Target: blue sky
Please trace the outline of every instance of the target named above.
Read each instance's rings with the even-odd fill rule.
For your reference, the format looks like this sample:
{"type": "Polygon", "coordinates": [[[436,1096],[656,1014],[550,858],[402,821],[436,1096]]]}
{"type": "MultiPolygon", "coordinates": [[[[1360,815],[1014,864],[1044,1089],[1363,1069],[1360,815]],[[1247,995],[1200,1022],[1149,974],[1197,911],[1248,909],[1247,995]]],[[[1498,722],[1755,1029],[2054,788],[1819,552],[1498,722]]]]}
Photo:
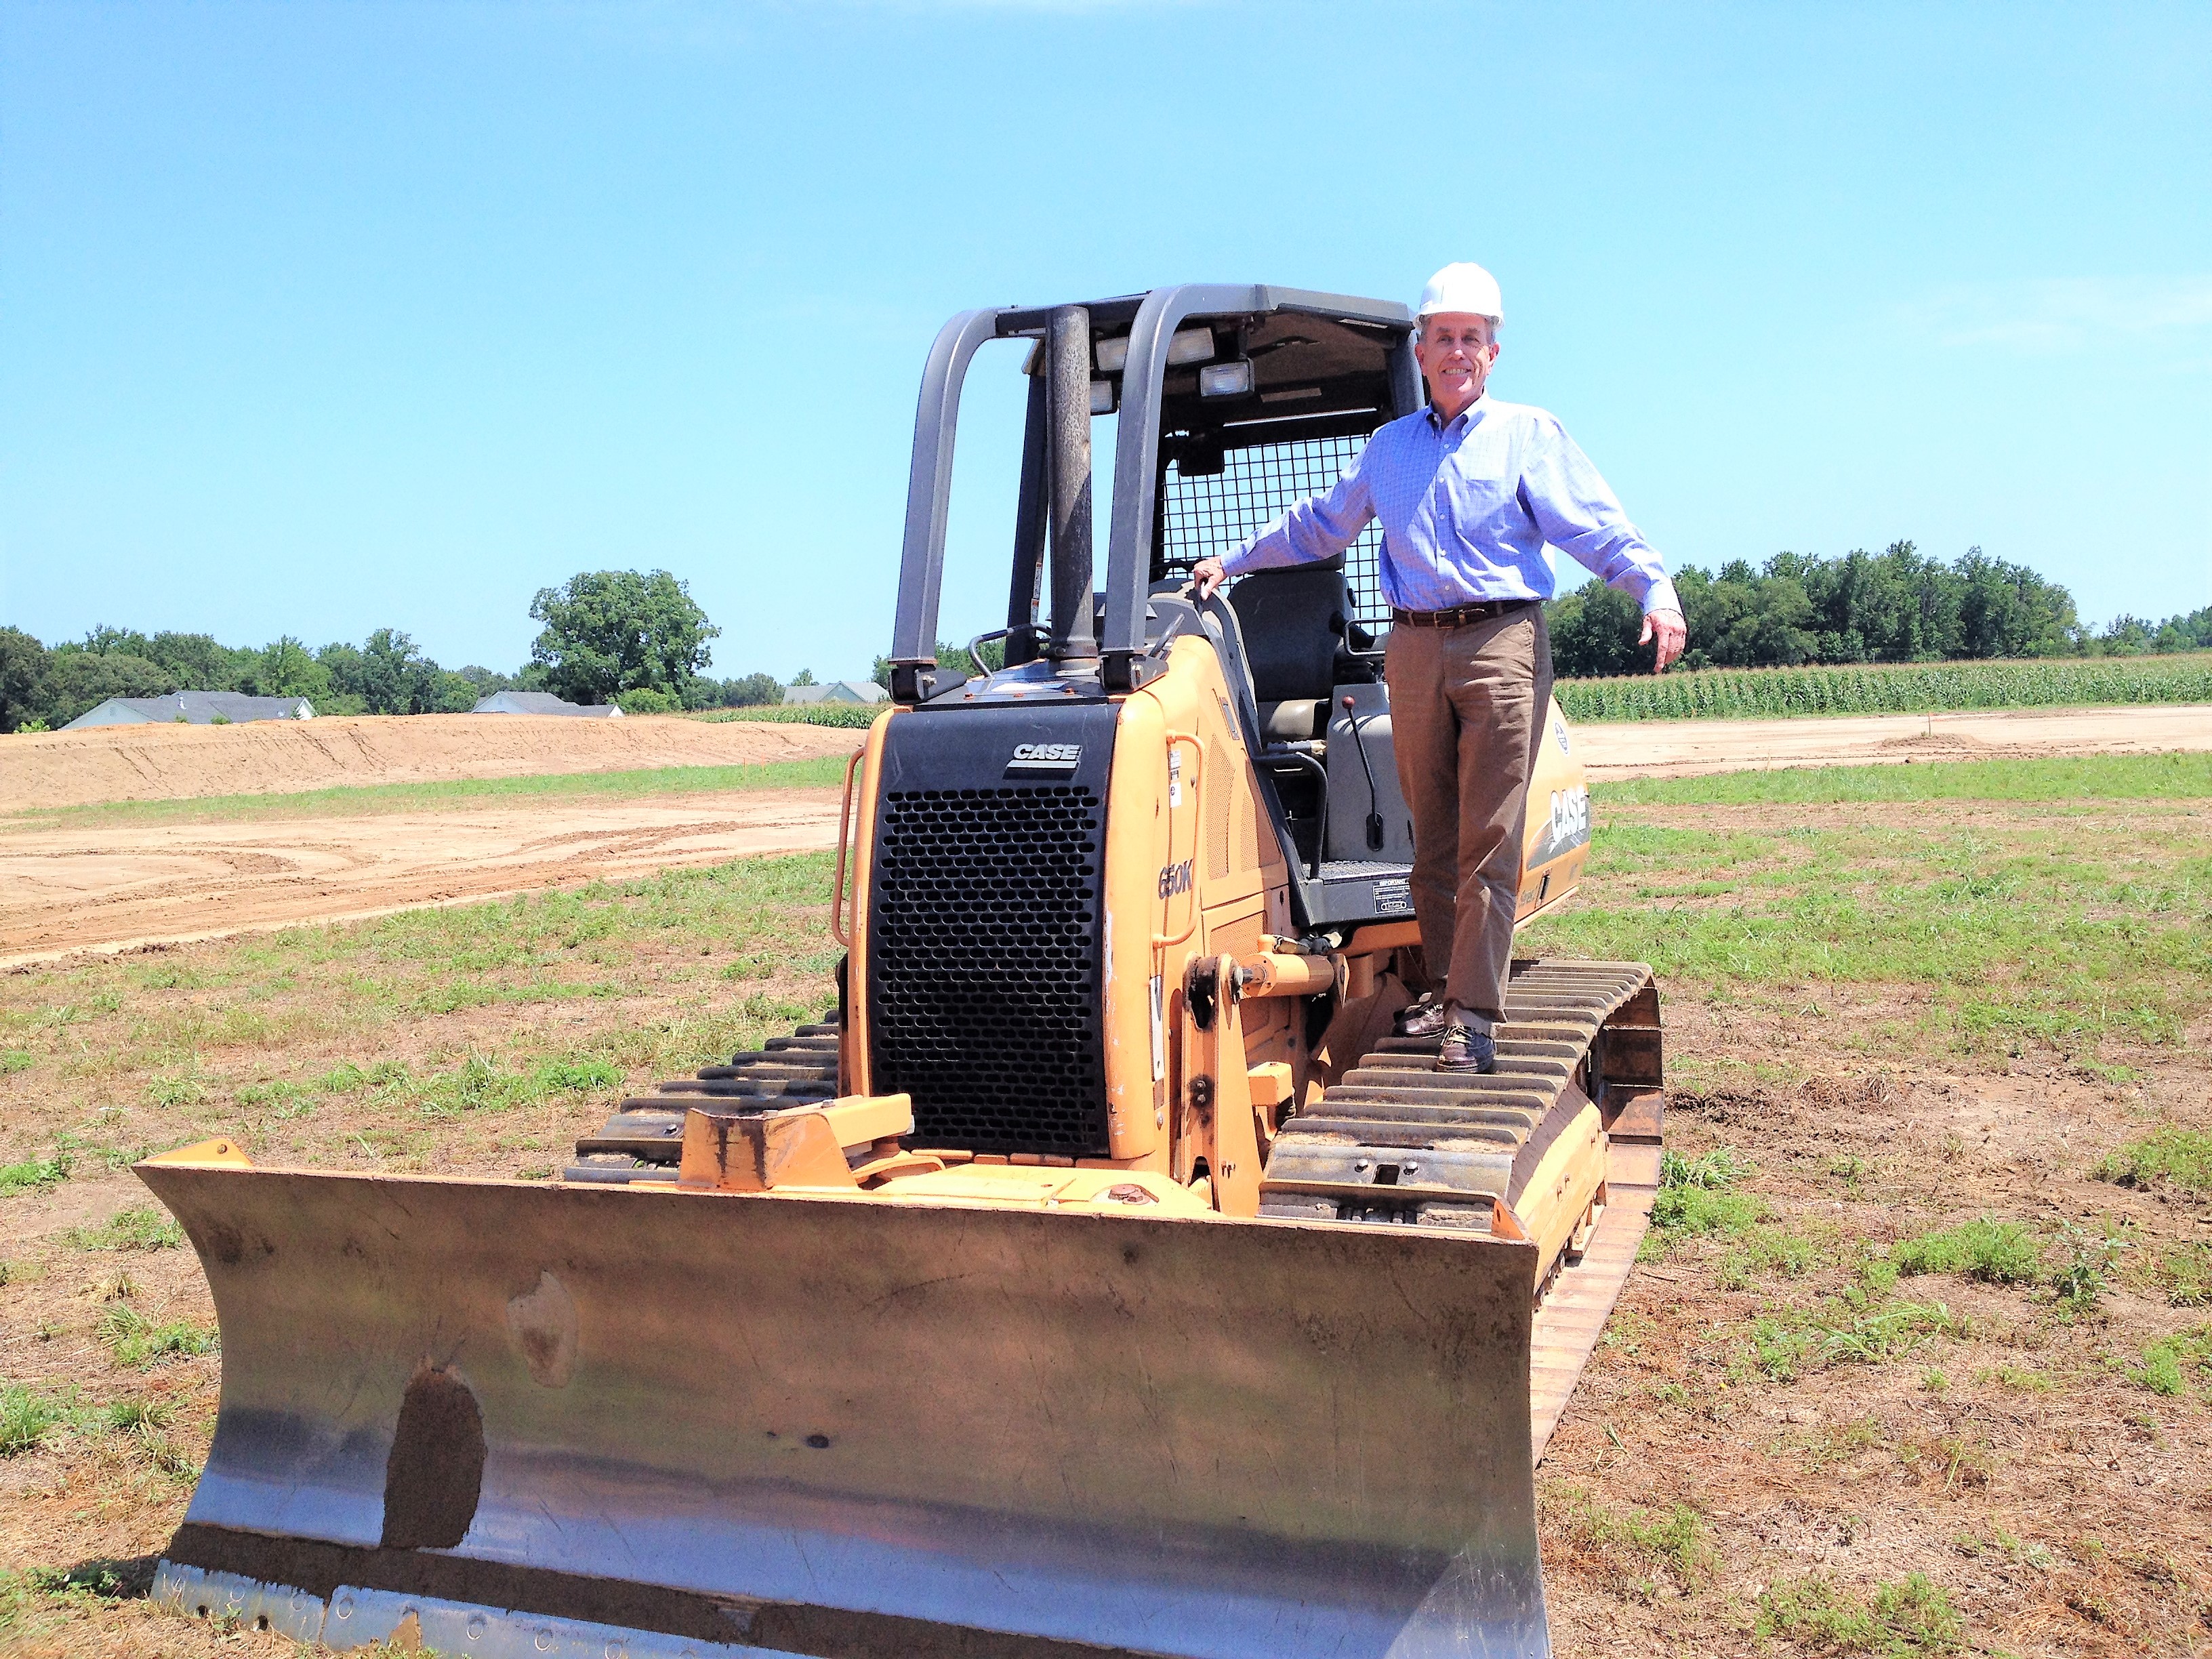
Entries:
{"type": "MultiPolygon", "coordinates": [[[[528,654],[532,592],[584,568],[665,566],[684,578],[722,629],[714,672],[864,673],[889,632],[915,387],[934,328],[967,305],[1091,298],[1184,279],[1257,280],[1409,299],[1437,264],[1477,258],[1501,277],[1508,313],[1495,392],[1557,411],[1676,565],[1914,541],[1946,558],[1976,544],[2069,584],[2086,617],[2194,609],[2212,588],[2212,8],[2179,6],[1423,6],[990,3],[39,5],[0,9],[0,618],[54,641],[102,623],[321,642],[401,627],[442,661],[512,669],[528,654]]],[[[1015,374],[986,358],[969,398],[945,632],[988,628],[1002,600],[1015,374]]]]}

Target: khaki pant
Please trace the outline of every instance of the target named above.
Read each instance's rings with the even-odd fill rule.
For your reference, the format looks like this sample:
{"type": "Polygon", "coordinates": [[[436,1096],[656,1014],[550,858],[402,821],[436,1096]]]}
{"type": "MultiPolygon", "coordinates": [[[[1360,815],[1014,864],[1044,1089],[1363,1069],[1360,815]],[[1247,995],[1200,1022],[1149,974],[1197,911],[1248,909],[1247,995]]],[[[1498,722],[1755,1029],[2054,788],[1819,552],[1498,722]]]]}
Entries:
{"type": "Polygon", "coordinates": [[[1477,1016],[1477,1024],[1502,1022],[1522,855],[1527,788],[1543,734],[1553,683],[1548,638],[1540,607],[1531,607],[1449,630],[1396,625],[1388,635],[1386,666],[1396,761],[1401,789],[1413,817],[1415,857],[1410,884],[1429,971],[1443,981],[1444,996],[1477,1016]]]}

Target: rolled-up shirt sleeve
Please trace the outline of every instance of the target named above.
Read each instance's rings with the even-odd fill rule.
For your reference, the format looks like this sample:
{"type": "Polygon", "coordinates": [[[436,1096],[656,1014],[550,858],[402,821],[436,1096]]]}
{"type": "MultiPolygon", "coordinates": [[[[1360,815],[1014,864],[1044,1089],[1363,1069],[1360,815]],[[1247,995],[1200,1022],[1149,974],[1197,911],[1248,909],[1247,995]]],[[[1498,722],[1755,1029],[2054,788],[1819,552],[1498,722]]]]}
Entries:
{"type": "Polygon", "coordinates": [[[1680,601],[1660,555],[1643,538],[1599,471],[1556,421],[1547,416],[1539,421],[1522,468],[1522,501],[1547,543],[1575,559],[1612,586],[1635,597],[1646,614],[1657,611],[1681,611],[1680,601]]]}
{"type": "Polygon", "coordinates": [[[1347,549],[1376,514],[1371,490],[1364,476],[1365,462],[1373,451],[1372,445],[1363,450],[1326,495],[1310,497],[1294,505],[1222,559],[1225,574],[1234,577],[1258,570],[1286,567],[1330,558],[1347,549]]]}

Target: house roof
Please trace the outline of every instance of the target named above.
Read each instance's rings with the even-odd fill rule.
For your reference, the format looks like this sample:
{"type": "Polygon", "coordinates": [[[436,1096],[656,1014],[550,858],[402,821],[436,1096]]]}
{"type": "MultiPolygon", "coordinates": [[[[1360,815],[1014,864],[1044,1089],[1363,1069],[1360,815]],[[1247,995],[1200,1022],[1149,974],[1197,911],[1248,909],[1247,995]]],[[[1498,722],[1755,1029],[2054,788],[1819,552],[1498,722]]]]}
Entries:
{"type": "Polygon", "coordinates": [[[314,709],[306,698],[257,696],[236,692],[185,690],[151,697],[110,697],[66,725],[63,730],[139,723],[212,724],[219,717],[230,723],[313,718],[314,709]]]}
{"type": "Polygon", "coordinates": [[[614,705],[577,705],[549,692],[511,690],[493,693],[477,701],[471,712],[479,714],[514,714],[610,718],[621,718],[621,709],[614,705]]]}
{"type": "Polygon", "coordinates": [[[820,702],[871,703],[884,701],[889,694],[874,682],[842,679],[811,685],[796,685],[785,687],[783,699],[786,703],[809,704],[820,702]]]}

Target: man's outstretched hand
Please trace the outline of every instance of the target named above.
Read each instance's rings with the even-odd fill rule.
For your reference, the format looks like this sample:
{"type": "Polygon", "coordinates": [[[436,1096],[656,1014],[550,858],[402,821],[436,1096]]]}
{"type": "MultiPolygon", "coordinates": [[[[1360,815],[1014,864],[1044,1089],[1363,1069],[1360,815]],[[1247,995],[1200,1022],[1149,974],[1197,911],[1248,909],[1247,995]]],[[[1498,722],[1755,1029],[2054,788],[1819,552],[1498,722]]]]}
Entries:
{"type": "Polygon", "coordinates": [[[1218,557],[1208,557],[1199,562],[1193,567],[1190,574],[1195,586],[1198,599],[1202,601],[1210,598],[1226,579],[1223,562],[1218,557]]]}
{"type": "Polygon", "coordinates": [[[1669,610],[1659,610],[1645,614],[1638,645],[1656,642],[1655,672],[1663,672],[1669,665],[1680,657],[1686,643],[1686,626],[1685,618],[1680,612],[1669,610]]]}

